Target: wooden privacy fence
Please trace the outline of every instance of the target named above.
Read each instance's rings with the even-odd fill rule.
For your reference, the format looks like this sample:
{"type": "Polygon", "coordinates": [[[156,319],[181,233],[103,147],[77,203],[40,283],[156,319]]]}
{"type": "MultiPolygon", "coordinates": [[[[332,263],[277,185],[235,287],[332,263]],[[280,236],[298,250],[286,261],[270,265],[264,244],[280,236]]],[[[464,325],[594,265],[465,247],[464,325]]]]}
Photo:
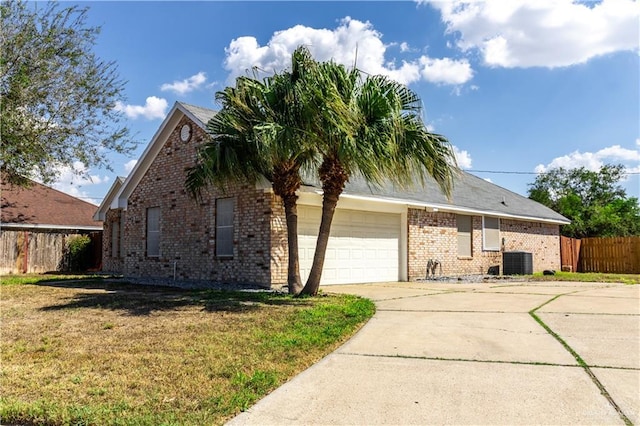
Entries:
{"type": "MultiPolygon", "coordinates": [[[[65,248],[67,239],[80,234],[59,232],[51,232],[32,230],[12,230],[2,229],[0,233],[0,274],[39,273],[68,270],[69,266],[65,248]]],[[[84,263],[89,268],[96,270],[100,268],[102,248],[102,232],[89,233],[92,243],[84,263]]]]}
{"type": "Polygon", "coordinates": [[[611,237],[609,238],[583,238],[580,243],[579,270],[581,272],[618,273],[635,274],[640,274],[640,237],[611,237]]]}
{"type": "Polygon", "coordinates": [[[577,272],[579,269],[580,249],[581,245],[581,240],[562,236],[560,238],[561,265],[562,271],[573,272],[577,272]]]}

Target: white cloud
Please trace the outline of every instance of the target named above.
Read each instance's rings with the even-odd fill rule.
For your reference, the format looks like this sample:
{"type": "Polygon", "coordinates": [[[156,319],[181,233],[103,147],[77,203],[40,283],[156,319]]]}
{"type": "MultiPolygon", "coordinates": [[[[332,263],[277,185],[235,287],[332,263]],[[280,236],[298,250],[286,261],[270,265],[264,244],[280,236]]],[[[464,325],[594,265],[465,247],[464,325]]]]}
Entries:
{"type": "Polygon", "coordinates": [[[469,152],[465,150],[461,150],[457,147],[453,145],[454,154],[459,167],[462,169],[470,169],[472,165],[472,160],[469,152]]]}
{"type": "Polygon", "coordinates": [[[455,34],[458,47],[464,51],[478,49],[487,65],[503,67],[562,67],[583,63],[594,57],[620,51],[637,51],[639,47],[640,29],[638,22],[640,15],[640,2],[632,0],[604,0],[598,3],[580,2],[573,0],[520,0],[498,1],[453,0],[449,1],[425,1],[440,11],[448,33],[455,34]]]}
{"type": "Polygon", "coordinates": [[[133,159],[125,163],[124,167],[126,172],[129,173],[131,172],[137,163],[138,161],[137,159],[133,159]]]}
{"type": "Polygon", "coordinates": [[[490,183],[492,183],[494,182],[490,179],[492,178],[484,178],[484,180],[490,183]]]}
{"type": "Polygon", "coordinates": [[[562,167],[568,169],[583,167],[593,171],[597,171],[605,164],[613,163],[618,164],[623,164],[626,168],[628,172],[635,173],[640,172],[640,150],[635,150],[624,148],[619,145],[615,145],[601,149],[595,153],[575,151],[569,154],[554,159],[547,165],[540,164],[534,168],[536,173],[543,173],[553,168],[562,167]]]}
{"type": "Polygon", "coordinates": [[[409,52],[411,49],[408,44],[409,43],[403,42],[399,44],[400,50],[400,51],[404,53],[405,52],[409,52]]]}
{"type": "MultiPolygon", "coordinates": [[[[289,67],[292,52],[300,45],[307,46],[316,60],[325,61],[333,59],[338,63],[351,67],[355,63],[359,69],[370,74],[384,74],[404,84],[409,84],[422,80],[438,84],[464,84],[473,77],[473,72],[467,59],[431,58],[425,55],[409,60],[403,60],[399,65],[394,61],[385,61],[385,54],[388,47],[395,43],[385,45],[382,41],[382,34],[375,29],[371,23],[345,17],[335,29],[319,29],[298,25],[274,33],[266,45],[261,46],[255,37],[246,36],[233,39],[225,50],[226,54],[224,65],[229,72],[228,83],[232,84],[235,77],[253,72],[256,68],[262,72],[271,73],[289,67]]],[[[405,43],[400,43],[401,53],[410,47],[405,43]]]]}
{"type": "Polygon", "coordinates": [[[117,102],[115,108],[118,111],[124,112],[127,117],[133,119],[143,116],[149,120],[156,119],[164,119],[167,113],[168,105],[166,99],[152,96],[146,98],[145,106],[135,105],[125,105],[121,102],[117,102]]]}
{"type": "Polygon", "coordinates": [[[206,73],[201,71],[194,75],[184,80],[180,81],[175,81],[172,83],[168,83],[162,84],[160,89],[163,91],[171,91],[179,95],[183,95],[199,88],[206,82],[206,73]]]}
{"type": "Polygon", "coordinates": [[[103,184],[110,180],[109,176],[92,175],[82,162],[77,161],[71,166],[57,166],[57,181],[50,186],[55,189],[73,196],[95,204],[94,200],[88,198],[88,193],[82,188],[87,186],[103,184]]]}
{"type": "Polygon", "coordinates": [[[465,83],[473,78],[473,71],[469,63],[466,59],[460,60],[452,60],[448,58],[438,59],[434,59],[423,56],[418,60],[421,66],[420,72],[423,78],[428,81],[433,83],[450,84],[456,85],[465,83]]]}

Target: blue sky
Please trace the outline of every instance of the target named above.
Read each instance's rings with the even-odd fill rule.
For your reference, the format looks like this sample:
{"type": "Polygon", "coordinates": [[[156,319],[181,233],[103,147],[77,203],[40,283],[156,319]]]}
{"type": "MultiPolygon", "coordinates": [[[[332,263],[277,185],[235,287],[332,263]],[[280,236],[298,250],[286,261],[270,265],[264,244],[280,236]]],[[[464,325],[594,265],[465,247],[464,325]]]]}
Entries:
{"type": "Polygon", "coordinates": [[[607,0],[597,2],[531,0],[495,1],[307,2],[101,2],[77,3],[89,7],[89,24],[103,27],[94,50],[101,58],[117,62],[120,76],[126,81],[126,103],[118,105],[141,144],[132,158],[109,154],[114,171],[88,170],[91,180],[75,178],[65,169],[55,187],[99,204],[118,174],[125,177],[176,100],[216,109],[214,94],[254,65],[268,72],[288,65],[290,53],[300,44],[307,44],[317,60],[333,59],[351,66],[357,57],[357,66],[370,73],[389,75],[417,91],[424,103],[424,121],[435,132],[445,135],[455,147],[461,167],[524,196],[536,173],[554,166],[597,168],[604,163],[624,163],[630,173],[624,184],[629,196],[640,196],[640,89],[639,34],[640,2],[628,0],[607,0]]]}

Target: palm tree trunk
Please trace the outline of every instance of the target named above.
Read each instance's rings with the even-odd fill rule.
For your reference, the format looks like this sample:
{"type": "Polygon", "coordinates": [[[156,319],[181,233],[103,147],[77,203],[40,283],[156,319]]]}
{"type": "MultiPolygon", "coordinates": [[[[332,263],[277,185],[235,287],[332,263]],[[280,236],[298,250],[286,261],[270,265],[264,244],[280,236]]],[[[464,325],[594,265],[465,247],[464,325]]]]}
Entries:
{"type": "Polygon", "coordinates": [[[285,196],[283,200],[285,211],[287,229],[288,251],[288,293],[294,295],[298,295],[301,291],[303,287],[301,280],[299,269],[298,231],[297,233],[298,224],[297,203],[298,195],[293,195],[285,196]]]}
{"type": "Polygon", "coordinates": [[[318,292],[327,248],[330,234],[331,225],[337,203],[339,198],[339,194],[327,193],[323,194],[322,214],[318,237],[316,245],[312,267],[308,278],[306,284],[302,290],[301,295],[308,295],[315,296],[318,292]]]}

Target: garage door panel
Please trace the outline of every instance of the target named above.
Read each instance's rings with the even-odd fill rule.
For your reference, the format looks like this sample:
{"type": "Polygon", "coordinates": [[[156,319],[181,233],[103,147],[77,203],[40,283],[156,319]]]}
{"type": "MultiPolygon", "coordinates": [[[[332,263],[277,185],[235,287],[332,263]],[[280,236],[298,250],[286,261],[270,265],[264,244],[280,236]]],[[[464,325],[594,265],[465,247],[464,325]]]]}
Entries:
{"type": "MultiPolygon", "coordinates": [[[[332,225],[331,234],[326,254],[322,280],[322,284],[394,281],[398,279],[399,271],[400,218],[398,214],[375,213],[346,210],[336,210],[332,225]]],[[[301,276],[305,281],[309,274],[313,258],[321,214],[320,207],[299,206],[299,237],[301,276]]]]}

